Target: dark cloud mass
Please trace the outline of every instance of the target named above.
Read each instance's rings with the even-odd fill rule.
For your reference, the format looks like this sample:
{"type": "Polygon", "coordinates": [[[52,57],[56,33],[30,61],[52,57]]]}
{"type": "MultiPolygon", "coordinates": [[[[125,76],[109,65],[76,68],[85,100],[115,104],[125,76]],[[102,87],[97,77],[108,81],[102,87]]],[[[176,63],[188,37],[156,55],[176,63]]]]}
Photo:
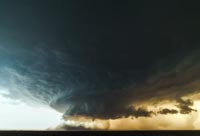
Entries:
{"type": "MultiPolygon", "coordinates": [[[[10,93],[6,96],[15,99],[19,99],[30,104],[39,105],[48,105],[67,116],[73,116],[78,115],[104,119],[113,119],[132,116],[135,117],[150,117],[156,113],[141,107],[137,108],[133,104],[137,102],[144,102],[148,100],[165,100],[176,101],[181,114],[187,114],[195,110],[189,107],[193,105],[191,100],[183,100],[182,97],[191,94],[199,92],[200,86],[200,48],[198,39],[200,27],[197,20],[200,16],[191,12],[185,13],[185,9],[190,9],[189,5],[182,4],[178,7],[174,1],[174,4],[166,3],[158,7],[153,7],[154,3],[126,1],[121,2],[117,1],[101,1],[95,2],[88,0],[79,3],[75,1],[71,2],[61,0],[57,2],[49,0],[45,2],[26,1],[20,0],[11,4],[9,1],[0,1],[0,78],[0,85],[9,89],[10,93]]],[[[179,112],[174,109],[163,109],[157,114],[175,114],[179,112]]]]}
{"type": "Polygon", "coordinates": [[[164,114],[177,114],[178,112],[178,111],[174,109],[170,109],[164,108],[166,109],[163,109],[157,113],[164,114]]]}
{"type": "Polygon", "coordinates": [[[179,104],[178,106],[180,109],[180,113],[183,114],[187,114],[193,111],[198,111],[196,110],[191,108],[190,106],[194,105],[192,104],[194,103],[190,100],[189,99],[184,101],[185,100],[180,99],[178,100],[179,104]]]}

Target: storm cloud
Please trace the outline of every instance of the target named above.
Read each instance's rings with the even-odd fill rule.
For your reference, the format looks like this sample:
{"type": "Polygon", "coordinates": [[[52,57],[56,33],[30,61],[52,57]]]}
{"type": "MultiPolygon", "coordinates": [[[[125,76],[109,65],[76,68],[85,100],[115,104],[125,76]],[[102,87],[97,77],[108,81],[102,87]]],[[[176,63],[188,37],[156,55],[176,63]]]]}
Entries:
{"type": "MultiPolygon", "coordinates": [[[[183,101],[181,97],[198,92],[199,86],[199,63],[193,60],[198,60],[199,56],[197,53],[192,56],[186,56],[186,58],[178,63],[170,69],[169,69],[160,76],[156,76],[157,80],[151,81],[147,80],[155,77],[148,77],[142,82],[135,81],[128,85],[124,84],[117,84],[122,87],[120,89],[112,88],[114,84],[111,84],[112,78],[110,78],[106,71],[99,69],[101,73],[99,73],[90,67],[86,68],[80,64],[66,60],[71,59],[63,54],[62,59],[67,59],[62,61],[50,50],[49,54],[42,52],[36,49],[31,51],[19,49],[15,49],[14,54],[4,54],[11,56],[12,65],[5,65],[1,66],[1,74],[2,86],[9,88],[12,99],[21,99],[27,102],[38,104],[50,105],[53,108],[67,116],[76,116],[74,115],[90,116],[95,118],[112,119],[131,116],[138,117],[143,116],[150,117],[153,112],[145,110],[141,107],[137,109],[134,107],[134,103],[152,99],[164,99],[173,101],[174,100],[179,103],[178,108],[180,108],[180,113],[187,114],[194,110],[188,106],[192,106],[192,102],[189,100],[183,101]],[[106,74],[103,79],[102,74],[106,74]]],[[[174,113],[173,111],[167,111],[168,113],[174,113]]],[[[167,112],[164,109],[161,113],[167,112]]],[[[123,80],[128,80],[125,76],[123,80]]],[[[115,76],[119,76],[117,73],[115,76]]],[[[113,74],[112,71],[109,73],[113,74]]]]}
{"type": "Polygon", "coordinates": [[[179,104],[178,106],[180,109],[180,113],[185,114],[187,114],[193,111],[198,111],[196,110],[191,108],[190,106],[194,105],[192,104],[194,103],[190,100],[189,99],[185,101],[181,99],[178,100],[179,104]]]}
{"type": "MultiPolygon", "coordinates": [[[[12,7],[13,13],[10,13],[7,9],[3,9],[8,13],[8,18],[2,14],[4,21],[0,28],[0,86],[8,89],[10,93],[3,96],[23,101],[31,105],[38,106],[48,106],[62,113],[64,118],[75,116],[79,116],[90,117],[96,119],[113,119],[133,117],[151,117],[157,114],[188,114],[197,110],[190,107],[194,105],[192,100],[186,100],[182,97],[195,94],[200,93],[200,48],[198,38],[192,37],[192,34],[198,35],[194,32],[190,35],[186,32],[182,32],[183,28],[191,30],[199,30],[193,27],[193,19],[184,14],[180,18],[176,18],[183,9],[178,10],[173,6],[165,11],[161,8],[153,10],[143,3],[139,3],[140,8],[136,5],[130,2],[124,3],[116,2],[114,5],[111,1],[106,4],[103,2],[94,3],[90,0],[92,6],[88,8],[87,2],[81,5],[75,2],[64,4],[64,2],[52,4],[50,0],[48,4],[42,2],[36,11],[37,3],[30,3],[25,6],[22,3],[20,10],[14,6],[12,7]],[[151,105],[165,100],[176,102],[175,106],[179,109],[168,109],[163,107],[161,111],[156,112],[145,107],[137,105],[145,102],[151,105]],[[16,24],[12,24],[14,15],[20,20],[16,24]],[[169,16],[173,16],[171,20],[164,24],[161,22],[167,22],[169,16]],[[103,5],[106,10],[101,11],[103,5]],[[119,8],[123,8],[123,12],[120,12],[119,8]],[[34,14],[30,9],[35,9],[34,14]],[[180,23],[186,25],[181,27],[180,23]]],[[[86,125],[79,122],[77,127],[82,127],[86,125]]]]}
{"type": "Polygon", "coordinates": [[[178,112],[178,111],[174,109],[170,109],[164,108],[166,109],[163,109],[157,113],[164,114],[177,114],[178,112]]]}

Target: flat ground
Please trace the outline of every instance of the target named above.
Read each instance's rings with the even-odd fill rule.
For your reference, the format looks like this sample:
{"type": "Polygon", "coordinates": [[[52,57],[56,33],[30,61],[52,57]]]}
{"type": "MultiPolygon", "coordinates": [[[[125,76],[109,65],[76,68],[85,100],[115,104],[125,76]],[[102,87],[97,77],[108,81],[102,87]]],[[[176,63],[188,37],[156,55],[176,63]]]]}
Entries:
{"type": "Polygon", "coordinates": [[[200,131],[0,131],[0,136],[79,136],[77,135],[85,136],[83,135],[92,136],[104,136],[117,135],[122,136],[126,135],[131,136],[180,136],[198,136],[200,135],[200,131]]]}

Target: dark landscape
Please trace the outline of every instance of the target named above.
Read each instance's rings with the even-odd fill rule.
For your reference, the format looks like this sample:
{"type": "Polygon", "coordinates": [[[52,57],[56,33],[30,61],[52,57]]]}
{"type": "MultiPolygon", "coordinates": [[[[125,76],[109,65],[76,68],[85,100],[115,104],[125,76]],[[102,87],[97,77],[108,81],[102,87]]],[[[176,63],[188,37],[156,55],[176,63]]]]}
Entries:
{"type": "Polygon", "coordinates": [[[122,136],[198,136],[200,135],[200,131],[69,131],[71,132],[63,131],[27,131],[0,131],[0,135],[3,136],[80,136],[113,136],[117,135],[122,136]]]}

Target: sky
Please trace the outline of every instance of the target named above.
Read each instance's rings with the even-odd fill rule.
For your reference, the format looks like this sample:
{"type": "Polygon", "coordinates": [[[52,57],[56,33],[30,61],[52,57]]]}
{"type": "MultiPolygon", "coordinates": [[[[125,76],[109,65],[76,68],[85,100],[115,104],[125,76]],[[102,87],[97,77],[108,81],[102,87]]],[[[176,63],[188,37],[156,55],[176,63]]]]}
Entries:
{"type": "Polygon", "coordinates": [[[199,8],[196,3],[179,1],[167,2],[160,1],[154,2],[150,1],[114,0],[103,0],[99,1],[89,0],[80,1],[52,0],[41,1],[37,0],[0,0],[0,121],[0,130],[14,130],[108,130],[167,130],[171,129],[175,130],[186,129],[193,130],[200,129],[200,74],[199,70],[200,66],[200,48],[199,44],[200,28],[200,16],[199,8]]]}
{"type": "Polygon", "coordinates": [[[3,94],[9,93],[8,92],[5,88],[1,88],[0,99],[0,105],[1,109],[0,116],[0,123],[1,121],[0,128],[2,130],[43,130],[47,129],[47,126],[53,126],[57,125],[61,122],[61,118],[62,114],[51,109],[47,107],[32,107],[18,100],[14,100],[4,97],[3,98],[3,94]]]}

